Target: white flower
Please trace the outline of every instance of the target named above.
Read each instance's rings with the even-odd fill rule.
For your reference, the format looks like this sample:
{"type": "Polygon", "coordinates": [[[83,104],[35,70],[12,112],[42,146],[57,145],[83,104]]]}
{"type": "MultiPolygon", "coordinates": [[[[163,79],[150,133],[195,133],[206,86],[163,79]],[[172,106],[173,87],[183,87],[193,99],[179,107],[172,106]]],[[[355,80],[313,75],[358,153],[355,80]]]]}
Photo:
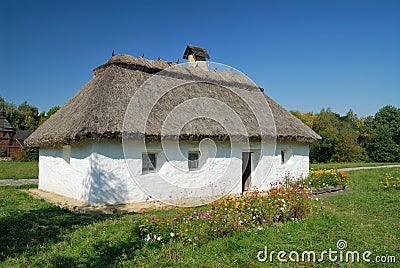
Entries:
{"type": "Polygon", "coordinates": [[[151,239],[149,234],[147,234],[146,238],[145,236],[145,241],[149,241],[151,239]]]}
{"type": "Polygon", "coordinates": [[[157,241],[161,241],[162,237],[160,235],[158,238],[157,236],[157,241]]]}
{"type": "Polygon", "coordinates": [[[172,237],[176,236],[175,235],[175,233],[171,232],[170,235],[172,237]]]}

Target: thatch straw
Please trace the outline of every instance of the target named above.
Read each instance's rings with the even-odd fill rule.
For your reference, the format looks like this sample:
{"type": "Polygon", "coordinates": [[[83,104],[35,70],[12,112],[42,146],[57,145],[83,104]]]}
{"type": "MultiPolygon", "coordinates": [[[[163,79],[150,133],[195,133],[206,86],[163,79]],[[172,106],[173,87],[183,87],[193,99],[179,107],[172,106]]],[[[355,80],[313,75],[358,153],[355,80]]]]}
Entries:
{"type": "MultiPolygon", "coordinates": [[[[244,129],[237,125],[230,116],[220,122],[205,118],[198,118],[185,125],[178,134],[180,139],[198,140],[207,137],[217,140],[225,140],[229,138],[226,126],[236,137],[245,136],[251,140],[259,140],[261,136],[276,137],[280,140],[303,142],[313,142],[319,140],[320,136],[267,96],[259,92],[261,88],[251,83],[248,78],[243,75],[227,71],[212,71],[169,63],[162,60],[156,61],[133,57],[128,55],[115,55],[109,61],[93,70],[95,76],[70,99],[65,103],[61,109],[42,125],[25,141],[25,145],[40,147],[70,144],[85,139],[121,139],[123,131],[131,138],[145,137],[152,140],[159,140],[161,136],[161,129],[166,118],[179,104],[197,97],[205,97],[222,102],[235,111],[243,125],[244,129]],[[129,110],[129,127],[124,129],[123,124],[125,113],[132,97],[143,83],[156,73],[165,78],[166,84],[159,84],[144,93],[143,106],[136,106],[129,110]],[[150,115],[146,116],[145,111],[159,88],[167,87],[170,79],[177,81],[190,79],[198,82],[180,86],[168,92],[152,107],[150,115]],[[265,106],[258,105],[267,100],[274,118],[267,118],[260,130],[257,114],[265,113],[265,106]],[[263,95],[266,100],[254,99],[252,107],[235,93],[236,91],[250,100],[255,92],[263,95]],[[147,124],[144,130],[139,127],[144,119],[147,124]],[[225,87],[234,88],[230,91],[225,87]],[[276,127],[276,134],[274,130],[274,123],[276,127]]],[[[227,110],[220,106],[207,107],[209,115],[225,115],[227,110]]],[[[182,117],[202,108],[198,104],[186,105],[182,111],[182,117]]],[[[166,129],[162,134],[174,136],[174,133],[166,129]]]]}

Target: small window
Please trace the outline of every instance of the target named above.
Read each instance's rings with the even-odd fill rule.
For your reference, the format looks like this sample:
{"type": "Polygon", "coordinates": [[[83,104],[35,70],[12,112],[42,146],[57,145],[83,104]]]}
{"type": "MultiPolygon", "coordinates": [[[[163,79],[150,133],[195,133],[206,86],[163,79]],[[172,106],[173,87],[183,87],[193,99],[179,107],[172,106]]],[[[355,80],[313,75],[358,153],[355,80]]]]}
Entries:
{"type": "Polygon", "coordinates": [[[286,150],[281,150],[281,164],[284,164],[288,162],[292,155],[292,153],[291,149],[284,149],[286,150]]]}
{"type": "Polygon", "coordinates": [[[199,152],[189,152],[188,155],[188,164],[189,170],[197,170],[199,167],[199,152]]]}
{"type": "Polygon", "coordinates": [[[142,153],[142,173],[146,173],[155,172],[156,168],[156,154],[154,153],[142,153]]]}

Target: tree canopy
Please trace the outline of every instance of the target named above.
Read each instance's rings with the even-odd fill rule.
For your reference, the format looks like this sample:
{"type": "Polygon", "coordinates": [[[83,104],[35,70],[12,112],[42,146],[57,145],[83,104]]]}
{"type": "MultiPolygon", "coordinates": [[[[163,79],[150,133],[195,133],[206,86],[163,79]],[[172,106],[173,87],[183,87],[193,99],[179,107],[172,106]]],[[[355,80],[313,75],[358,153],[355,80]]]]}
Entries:
{"type": "Polygon", "coordinates": [[[331,111],[331,108],[323,109],[318,113],[314,114],[310,112],[303,113],[298,111],[291,111],[291,113],[317,132],[322,138],[321,142],[310,145],[310,160],[314,162],[347,162],[362,161],[393,162],[400,161],[400,108],[387,105],[382,108],[373,116],[360,118],[350,110],[344,117],[331,111]]]}
{"type": "Polygon", "coordinates": [[[3,103],[6,110],[6,117],[9,122],[17,129],[26,130],[34,130],[45,121],[53,114],[61,108],[58,106],[51,107],[48,112],[42,112],[39,114],[38,108],[34,106],[27,103],[26,101],[17,106],[14,103],[5,101],[0,95],[0,107],[2,107],[3,103]]]}

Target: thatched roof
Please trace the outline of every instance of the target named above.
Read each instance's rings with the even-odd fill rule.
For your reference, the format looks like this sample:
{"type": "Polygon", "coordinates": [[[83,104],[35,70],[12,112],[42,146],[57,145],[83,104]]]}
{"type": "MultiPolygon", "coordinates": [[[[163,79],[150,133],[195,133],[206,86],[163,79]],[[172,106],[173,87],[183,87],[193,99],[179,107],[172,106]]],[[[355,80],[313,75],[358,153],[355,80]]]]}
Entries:
{"type": "Polygon", "coordinates": [[[263,136],[275,138],[275,133],[278,140],[305,142],[312,142],[321,139],[316,133],[266,95],[260,92],[261,88],[254,84],[244,75],[228,71],[218,71],[179,65],[161,60],[150,60],[124,55],[115,55],[104,64],[94,69],[95,76],[64,104],[62,108],[25,140],[25,145],[41,147],[70,144],[85,139],[105,139],[114,138],[121,139],[123,131],[126,137],[134,139],[146,136],[147,139],[158,140],[163,136],[176,136],[175,130],[180,124],[179,138],[185,140],[198,140],[206,137],[219,140],[229,139],[228,133],[238,137],[245,136],[251,140],[256,140],[263,136]],[[169,126],[162,129],[164,121],[180,107],[178,115],[169,126]],[[134,95],[139,96],[137,104],[128,105],[134,95]],[[209,118],[197,118],[190,120],[198,115],[204,115],[205,110],[209,118]],[[264,101],[268,103],[272,113],[265,111],[264,101]],[[210,107],[210,101],[202,101],[206,98],[216,105],[210,107]],[[176,84],[180,84],[171,90],[165,90],[176,84]],[[196,102],[190,102],[195,98],[201,98],[196,102]],[[157,74],[158,79],[149,79],[157,74]],[[124,127],[124,117],[128,118],[124,127]],[[232,117],[232,110],[237,116],[232,117]],[[263,121],[260,127],[260,117],[263,121]]]}

